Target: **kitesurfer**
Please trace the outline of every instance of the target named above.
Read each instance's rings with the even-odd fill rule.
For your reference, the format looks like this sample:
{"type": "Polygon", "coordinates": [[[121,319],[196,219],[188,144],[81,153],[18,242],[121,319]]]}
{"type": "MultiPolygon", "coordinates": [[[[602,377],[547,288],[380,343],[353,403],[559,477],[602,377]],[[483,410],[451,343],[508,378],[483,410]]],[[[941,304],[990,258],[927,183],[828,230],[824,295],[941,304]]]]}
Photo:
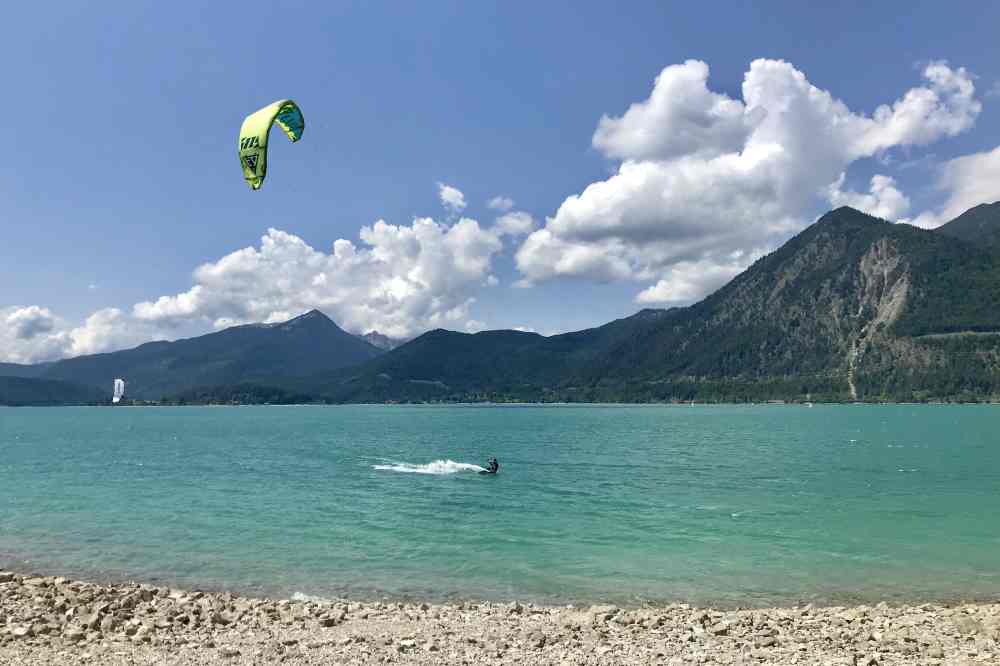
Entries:
{"type": "Polygon", "coordinates": [[[498,471],[499,467],[498,461],[495,457],[491,457],[488,463],[487,468],[488,471],[495,474],[498,471]]]}

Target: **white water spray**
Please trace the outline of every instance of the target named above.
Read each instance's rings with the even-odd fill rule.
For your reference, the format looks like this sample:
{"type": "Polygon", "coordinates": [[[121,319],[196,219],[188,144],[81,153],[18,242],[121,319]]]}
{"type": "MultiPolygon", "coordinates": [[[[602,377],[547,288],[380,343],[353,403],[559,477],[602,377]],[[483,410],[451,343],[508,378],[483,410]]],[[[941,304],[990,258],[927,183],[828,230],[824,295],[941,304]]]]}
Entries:
{"type": "Polygon", "coordinates": [[[483,467],[474,464],[457,462],[449,460],[438,460],[425,464],[394,463],[390,464],[373,465],[373,469],[387,471],[406,473],[438,475],[447,475],[462,472],[473,472],[486,471],[483,467]]]}

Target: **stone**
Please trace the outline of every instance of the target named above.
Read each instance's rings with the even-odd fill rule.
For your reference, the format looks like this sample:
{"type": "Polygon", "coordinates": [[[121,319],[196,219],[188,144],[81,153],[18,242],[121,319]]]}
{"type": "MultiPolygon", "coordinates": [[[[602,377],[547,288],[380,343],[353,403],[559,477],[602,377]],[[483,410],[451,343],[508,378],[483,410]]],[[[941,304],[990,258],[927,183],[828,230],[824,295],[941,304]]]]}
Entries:
{"type": "Polygon", "coordinates": [[[412,639],[404,639],[399,641],[396,645],[397,651],[402,652],[406,652],[412,650],[416,645],[416,641],[412,639]]]}
{"type": "Polygon", "coordinates": [[[592,617],[596,620],[603,621],[609,620],[616,615],[619,611],[618,607],[611,605],[595,605],[590,607],[589,612],[592,617]]]}
{"type": "Polygon", "coordinates": [[[975,619],[963,614],[954,618],[953,623],[959,634],[963,635],[967,635],[979,633],[983,633],[984,629],[983,625],[975,619]]]}
{"type": "Polygon", "coordinates": [[[65,639],[72,642],[76,642],[84,639],[86,635],[84,631],[78,628],[71,628],[66,630],[63,635],[65,639]]]}
{"type": "Polygon", "coordinates": [[[943,650],[940,645],[933,645],[928,648],[927,652],[927,656],[931,658],[938,659],[943,659],[945,655],[943,650]]]}
{"type": "Polygon", "coordinates": [[[719,636],[723,636],[728,635],[730,629],[730,625],[725,622],[720,622],[711,626],[708,630],[708,632],[714,635],[719,636]]]}
{"type": "Polygon", "coordinates": [[[34,633],[30,626],[14,626],[10,631],[10,635],[16,638],[30,638],[34,633]]]}
{"type": "Polygon", "coordinates": [[[14,573],[7,571],[0,571],[0,583],[6,583],[14,581],[14,573]]]}
{"type": "Polygon", "coordinates": [[[210,620],[212,624],[224,626],[231,624],[231,619],[225,615],[217,611],[210,614],[210,620]]]}
{"type": "Polygon", "coordinates": [[[218,651],[220,656],[227,658],[237,657],[241,654],[239,650],[235,648],[231,647],[221,647],[218,651]]]}

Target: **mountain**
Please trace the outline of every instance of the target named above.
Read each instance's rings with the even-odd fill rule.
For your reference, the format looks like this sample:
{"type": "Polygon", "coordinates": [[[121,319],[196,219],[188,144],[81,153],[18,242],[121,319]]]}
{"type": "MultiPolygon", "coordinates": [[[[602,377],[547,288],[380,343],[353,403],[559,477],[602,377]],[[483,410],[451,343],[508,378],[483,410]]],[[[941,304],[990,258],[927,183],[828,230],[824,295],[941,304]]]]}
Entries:
{"type": "Polygon", "coordinates": [[[343,331],[317,310],[280,324],[240,326],[185,341],[149,343],[131,350],[65,360],[38,366],[1,365],[24,381],[57,380],[110,391],[110,379],[119,376],[129,381],[128,397],[193,402],[576,401],[603,402],[813,400],[1000,400],[1000,254],[983,241],[995,227],[992,206],[974,208],[935,232],[889,223],[847,207],[833,210],[698,304],[665,310],[649,309],[595,328],[548,337],[520,331],[489,331],[471,334],[435,329],[387,352],[343,331]]]}
{"type": "Polygon", "coordinates": [[[57,380],[98,388],[110,394],[112,380],[116,377],[126,378],[128,398],[157,399],[199,387],[236,384],[250,380],[277,376],[286,378],[331,370],[371,359],[381,354],[381,350],[344,331],[321,312],[314,310],[288,321],[274,324],[256,324],[237,326],[206,335],[172,342],[151,342],[129,350],[77,357],[47,364],[37,376],[43,379],[57,380]]]}
{"type": "Polygon", "coordinates": [[[0,404],[12,406],[40,406],[95,403],[108,400],[108,396],[101,393],[98,389],[60,381],[11,376],[0,376],[0,404]]]}
{"type": "Polygon", "coordinates": [[[0,376],[17,377],[37,377],[51,364],[43,363],[32,365],[27,365],[11,363],[0,363],[0,376]]]}
{"type": "Polygon", "coordinates": [[[904,225],[891,224],[846,207],[832,211],[699,304],[676,310],[650,334],[630,341],[590,371],[589,377],[648,386],[644,394],[663,397],[655,383],[678,381],[702,382],[711,391],[737,396],[745,384],[752,393],[785,397],[813,394],[841,399],[916,399],[974,393],[987,396],[1000,392],[1000,379],[995,362],[989,360],[997,346],[1000,331],[1000,259],[943,235],[904,225]],[[984,361],[970,364],[970,341],[984,361]]]}
{"type": "Polygon", "coordinates": [[[995,248],[1000,248],[1000,201],[989,204],[982,204],[974,207],[953,220],[934,230],[939,233],[957,238],[972,243],[995,248]]]}
{"type": "Polygon", "coordinates": [[[489,331],[473,335],[435,330],[365,364],[320,375],[295,384],[296,389],[337,402],[400,400],[544,400],[611,401],[815,399],[914,400],[1000,396],[1000,257],[941,233],[888,223],[847,207],[834,210],[698,304],[667,310],[650,310],[589,330],[549,337],[513,331],[489,331]]]}
{"type": "Polygon", "coordinates": [[[406,343],[409,340],[388,337],[376,331],[372,331],[363,335],[357,336],[370,344],[384,351],[390,351],[406,343]]]}

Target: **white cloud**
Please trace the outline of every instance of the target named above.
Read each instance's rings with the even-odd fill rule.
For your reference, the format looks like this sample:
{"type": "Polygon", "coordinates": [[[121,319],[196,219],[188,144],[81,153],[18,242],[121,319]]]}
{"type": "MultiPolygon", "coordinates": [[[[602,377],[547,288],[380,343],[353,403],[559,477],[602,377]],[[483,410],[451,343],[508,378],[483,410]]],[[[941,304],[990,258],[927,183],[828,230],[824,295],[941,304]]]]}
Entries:
{"type": "Polygon", "coordinates": [[[1000,201],[1000,145],[992,150],[963,156],[948,161],[941,165],[938,172],[937,188],[947,193],[947,198],[940,210],[924,212],[912,220],[901,220],[920,227],[931,229],[945,224],[969,209],[980,204],[1000,201]]]}
{"type": "Polygon", "coordinates": [[[62,356],[69,343],[65,333],[59,330],[62,323],[49,309],[35,305],[29,306],[12,306],[0,309],[0,361],[19,363],[31,363],[55,359],[62,356]]]}
{"type": "Polygon", "coordinates": [[[131,347],[153,340],[169,337],[169,330],[159,327],[156,322],[139,320],[117,308],[105,308],[97,311],[86,318],[83,324],[68,331],[69,347],[65,353],[70,356],[97,353],[131,347]]]}
{"type": "Polygon", "coordinates": [[[360,230],[360,244],[339,238],[328,253],[314,248],[295,235],[276,229],[267,230],[258,247],[248,247],[231,253],[194,270],[194,286],[183,292],[135,304],[130,311],[107,307],[94,313],[75,328],[40,306],[0,308],[0,361],[34,362],[134,346],[150,340],[177,338],[179,333],[219,329],[242,323],[283,321],[316,307],[323,310],[348,331],[360,333],[375,330],[391,337],[408,338],[437,326],[479,331],[484,325],[469,316],[477,291],[498,281],[490,272],[492,257],[503,248],[499,231],[481,228],[477,221],[465,217],[450,225],[421,217],[408,226],[391,225],[380,220],[360,230]]]}
{"type": "Polygon", "coordinates": [[[535,222],[531,215],[522,211],[514,211],[505,214],[498,218],[495,225],[495,229],[499,235],[519,236],[528,234],[535,229],[535,222]]]}
{"type": "Polygon", "coordinates": [[[688,155],[712,156],[741,150],[757,118],[748,115],[742,102],[709,91],[706,84],[709,72],[707,63],[689,59],[684,64],[666,67],[655,80],[652,93],[647,100],[634,104],[619,118],[603,116],[593,137],[593,145],[611,158],[642,160],[659,160],[688,155]]]}
{"type": "Polygon", "coordinates": [[[503,247],[497,233],[482,229],[475,220],[463,218],[451,227],[423,217],[406,226],[390,225],[381,220],[360,230],[361,246],[344,239],[337,240],[329,254],[315,249],[293,234],[271,228],[262,239],[259,248],[250,247],[232,253],[195,270],[195,285],[186,292],[135,305],[134,318],[162,326],[199,319],[221,328],[240,322],[279,321],[317,306],[348,330],[359,332],[375,330],[392,337],[410,337],[429,328],[447,325],[463,326],[475,292],[489,282],[491,257],[503,247]]]}
{"type": "Polygon", "coordinates": [[[871,116],[854,112],[828,92],[811,85],[804,74],[785,61],[756,59],[744,76],[741,101],[708,90],[708,66],[695,60],[663,69],[648,100],[632,105],[620,118],[602,117],[592,144],[609,157],[623,160],[615,174],[566,199],[544,226],[527,237],[515,256],[525,285],[566,275],[601,280],[635,279],[659,281],[639,298],[698,298],[715,284],[701,279],[698,270],[721,276],[733,267],[733,252],[749,256],[773,247],[809,222],[818,203],[834,194],[871,204],[893,213],[902,209],[906,200],[891,181],[878,180],[870,194],[845,193],[831,186],[854,160],[882,155],[896,146],[923,145],[969,128],[980,110],[971,76],[963,69],[932,62],[923,70],[926,85],[908,90],[898,101],[878,107],[871,116]]]}
{"type": "Polygon", "coordinates": [[[492,209],[504,212],[508,211],[513,208],[514,202],[510,197],[499,195],[492,198],[487,202],[487,206],[492,209]]]}
{"type": "Polygon", "coordinates": [[[438,184],[440,201],[447,211],[451,214],[456,215],[466,208],[466,202],[463,193],[458,189],[452,186],[439,182],[438,184]]]}
{"type": "Polygon", "coordinates": [[[56,323],[54,315],[46,308],[35,306],[29,306],[11,310],[5,318],[6,325],[16,338],[22,340],[30,340],[38,336],[52,331],[56,323]]]}
{"type": "Polygon", "coordinates": [[[849,206],[880,218],[892,221],[898,220],[908,213],[910,206],[910,201],[903,193],[898,190],[894,179],[884,175],[876,175],[871,178],[869,194],[842,190],[846,174],[842,174],[828,189],[828,201],[834,207],[849,206]]]}
{"type": "Polygon", "coordinates": [[[748,255],[736,253],[727,261],[715,262],[711,260],[705,260],[689,262],[680,262],[668,268],[664,277],[654,285],[640,292],[636,298],[636,302],[645,304],[686,303],[694,301],[721,288],[763,254],[759,253],[748,255]]]}
{"type": "Polygon", "coordinates": [[[46,308],[34,305],[25,307],[11,307],[0,310],[0,361],[23,363],[34,363],[134,346],[155,339],[165,337],[164,332],[153,323],[140,321],[115,308],[108,308],[96,311],[75,327],[46,308]]]}

